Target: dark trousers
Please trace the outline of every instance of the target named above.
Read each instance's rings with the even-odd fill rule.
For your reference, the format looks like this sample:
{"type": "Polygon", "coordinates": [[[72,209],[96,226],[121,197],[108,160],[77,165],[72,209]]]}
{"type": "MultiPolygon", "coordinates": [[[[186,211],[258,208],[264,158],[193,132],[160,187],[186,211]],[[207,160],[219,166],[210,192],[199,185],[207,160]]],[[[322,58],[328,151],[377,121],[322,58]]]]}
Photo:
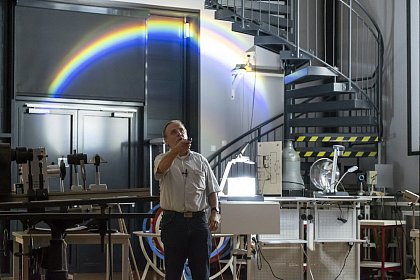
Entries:
{"type": "Polygon", "coordinates": [[[166,275],[166,280],[181,280],[184,265],[187,259],[193,280],[208,280],[210,276],[210,270],[211,236],[208,226],[207,216],[205,212],[199,212],[193,213],[192,217],[184,217],[183,213],[164,210],[160,225],[161,229],[161,237],[164,247],[164,252],[166,275]]]}

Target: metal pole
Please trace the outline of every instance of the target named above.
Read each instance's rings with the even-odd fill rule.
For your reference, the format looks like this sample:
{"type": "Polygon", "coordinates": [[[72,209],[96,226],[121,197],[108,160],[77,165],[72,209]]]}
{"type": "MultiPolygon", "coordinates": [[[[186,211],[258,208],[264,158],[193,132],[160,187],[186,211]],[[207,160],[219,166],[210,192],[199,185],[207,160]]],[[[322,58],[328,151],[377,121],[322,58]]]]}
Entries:
{"type": "Polygon", "coordinates": [[[352,30],[352,0],[349,0],[349,17],[348,40],[348,47],[349,51],[348,58],[348,80],[349,84],[348,88],[350,91],[351,87],[351,82],[352,72],[351,74],[352,68],[352,40],[351,36],[352,30]]]}

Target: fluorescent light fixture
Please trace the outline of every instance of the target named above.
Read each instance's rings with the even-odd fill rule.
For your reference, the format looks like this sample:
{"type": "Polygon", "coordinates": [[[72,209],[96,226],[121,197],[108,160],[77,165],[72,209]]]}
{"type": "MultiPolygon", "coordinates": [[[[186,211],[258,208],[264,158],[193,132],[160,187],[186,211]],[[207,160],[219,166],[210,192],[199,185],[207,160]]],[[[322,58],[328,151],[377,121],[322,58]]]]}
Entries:
{"type": "Polygon", "coordinates": [[[50,110],[46,109],[45,109],[29,108],[28,111],[28,113],[33,114],[49,114],[50,112],[50,110]]]}
{"type": "Polygon", "coordinates": [[[123,112],[137,112],[137,110],[133,108],[125,107],[116,107],[108,106],[94,105],[96,106],[88,105],[77,104],[57,103],[27,103],[26,102],[25,107],[29,108],[50,109],[67,109],[78,110],[85,109],[97,111],[102,111],[123,112]]]}
{"type": "Polygon", "coordinates": [[[121,118],[132,118],[134,117],[134,113],[118,112],[113,112],[112,115],[112,117],[121,118]]]}
{"type": "Polygon", "coordinates": [[[191,36],[190,29],[190,24],[189,22],[185,22],[184,25],[184,38],[189,38],[191,36]]]}

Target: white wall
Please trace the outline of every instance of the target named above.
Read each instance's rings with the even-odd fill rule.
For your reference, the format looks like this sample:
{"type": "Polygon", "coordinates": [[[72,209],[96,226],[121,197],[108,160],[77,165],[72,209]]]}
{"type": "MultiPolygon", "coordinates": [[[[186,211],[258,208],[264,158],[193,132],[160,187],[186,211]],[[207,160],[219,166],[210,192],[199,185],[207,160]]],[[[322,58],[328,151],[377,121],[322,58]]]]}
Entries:
{"type": "Polygon", "coordinates": [[[394,182],[396,190],[403,190],[407,189],[415,192],[419,192],[419,156],[408,156],[407,132],[407,42],[406,1],[396,0],[365,0],[361,2],[374,18],[382,31],[384,39],[384,51],[383,100],[383,105],[385,132],[385,147],[386,155],[383,163],[392,163],[394,166],[394,182]]]}

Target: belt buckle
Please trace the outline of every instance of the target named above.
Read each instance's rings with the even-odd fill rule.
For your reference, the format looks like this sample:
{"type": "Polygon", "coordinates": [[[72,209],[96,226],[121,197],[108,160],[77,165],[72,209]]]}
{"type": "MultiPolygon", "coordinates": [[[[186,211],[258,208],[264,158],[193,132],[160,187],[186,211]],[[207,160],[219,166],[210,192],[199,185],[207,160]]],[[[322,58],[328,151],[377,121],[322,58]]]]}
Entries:
{"type": "Polygon", "coordinates": [[[191,212],[185,212],[183,214],[185,219],[186,218],[192,218],[193,217],[193,213],[191,212]]]}

